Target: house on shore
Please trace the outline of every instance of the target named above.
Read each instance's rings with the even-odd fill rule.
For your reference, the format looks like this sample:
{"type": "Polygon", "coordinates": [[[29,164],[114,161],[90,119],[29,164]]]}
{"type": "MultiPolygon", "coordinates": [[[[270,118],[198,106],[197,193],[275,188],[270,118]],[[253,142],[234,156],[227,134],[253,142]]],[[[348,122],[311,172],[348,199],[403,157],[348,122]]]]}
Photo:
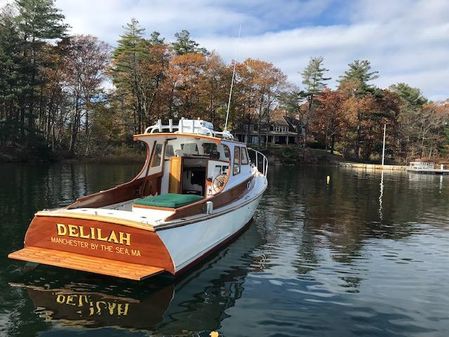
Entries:
{"type": "Polygon", "coordinates": [[[260,130],[258,129],[259,125],[256,123],[247,123],[239,125],[233,132],[234,136],[240,141],[250,144],[276,144],[280,145],[295,144],[299,144],[303,134],[302,125],[299,119],[286,116],[273,117],[270,123],[265,123],[260,125],[260,130]],[[260,142],[258,141],[260,136],[260,142]]]}

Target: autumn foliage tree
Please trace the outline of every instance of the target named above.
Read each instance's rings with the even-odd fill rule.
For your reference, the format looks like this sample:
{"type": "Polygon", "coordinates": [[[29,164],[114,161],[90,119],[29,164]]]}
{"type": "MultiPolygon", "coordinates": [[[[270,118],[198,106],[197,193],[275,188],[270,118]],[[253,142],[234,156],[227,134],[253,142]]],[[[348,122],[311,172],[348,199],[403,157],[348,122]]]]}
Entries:
{"type": "Polygon", "coordinates": [[[171,61],[169,66],[168,75],[169,79],[173,86],[171,90],[173,93],[171,108],[172,116],[178,118],[182,117],[189,118],[196,118],[203,114],[200,96],[205,93],[199,91],[206,69],[206,58],[203,54],[197,53],[185,53],[187,54],[176,55],[171,61]]]}
{"type": "Polygon", "coordinates": [[[373,111],[375,100],[373,94],[375,89],[369,82],[377,78],[377,72],[371,70],[370,62],[366,60],[356,60],[348,65],[348,70],[340,77],[339,89],[346,97],[344,108],[347,112],[348,128],[346,135],[346,145],[345,152],[348,156],[352,148],[354,158],[359,159],[363,156],[365,158],[369,157],[371,145],[366,144],[365,138],[368,134],[366,128],[370,127],[370,120],[372,120],[371,112],[373,111]],[[363,152],[363,144],[367,146],[363,152]]]}
{"type": "Polygon", "coordinates": [[[336,143],[341,140],[345,126],[345,112],[343,108],[344,101],[344,97],[342,93],[338,91],[334,91],[327,89],[322,92],[317,98],[317,106],[315,110],[315,116],[312,122],[311,128],[317,140],[324,144],[324,148],[330,150],[332,155],[334,152],[336,143]]]}
{"type": "Polygon", "coordinates": [[[109,63],[109,52],[107,44],[92,36],[81,36],[73,37],[64,41],[64,54],[62,64],[64,71],[62,75],[62,80],[63,90],[66,92],[71,104],[70,129],[69,153],[74,154],[76,149],[79,133],[83,130],[85,138],[84,154],[89,154],[90,132],[90,123],[92,108],[100,99],[101,89],[101,85],[105,78],[105,74],[106,68],[109,63]]]}
{"type": "Polygon", "coordinates": [[[226,113],[229,108],[228,130],[236,129],[257,130],[259,145],[264,145],[262,135],[271,128],[274,118],[285,116],[296,120],[298,136],[303,136],[302,146],[314,145],[332,153],[340,152],[347,158],[366,161],[378,159],[381,152],[383,125],[387,126],[387,153],[389,159],[402,162],[417,158],[441,158],[449,155],[449,103],[432,102],[425,98],[421,91],[404,83],[395,84],[386,89],[377,88],[373,82],[379,75],[367,60],[353,60],[339,80],[337,88],[331,90],[327,85],[329,79],[323,57],[312,57],[301,73],[302,81],[300,86],[291,85],[282,71],[271,63],[263,60],[248,58],[241,62],[224,62],[218,53],[208,50],[195,41],[187,30],[178,31],[169,41],[155,30],[148,35],[136,19],[132,19],[124,28],[111,54],[109,45],[92,36],[71,36],[63,15],[52,0],[15,0],[0,11],[0,159],[14,158],[7,153],[19,153],[22,158],[29,159],[33,154],[41,158],[55,154],[76,156],[108,153],[122,147],[127,152],[132,146],[132,134],[144,132],[145,128],[160,119],[199,118],[211,121],[218,128],[224,128],[226,113]],[[235,79],[232,95],[228,96],[235,65],[235,79]]]}
{"type": "Polygon", "coordinates": [[[249,125],[253,123],[257,124],[257,129],[259,133],[258,139],[260,144],[261,138],[261,129],[264,124],[270,124],[271,118],[271,114],[276,106],[279,97],[286,85],[286,77],[279,68],[268,62],[254,59],[248,59],[237,65],[236,86],[235,99],[234,118],[235,124],[245,120],[249,125]]]}
{"type": "Polygon", "coordinates": [[[133,18],[131,22],[126,25],[124,33],[120,38],[117,48],[113,52],[111,71],[112,79],[115,86],[117,88],[116,97],[121,100],[123,110],[129,112],[131,116],[132,131],[135,133],[141,133],[151,121],[162,86],[164,74],[168,66],[168,48],[159,37],[158,33],[154,32],[150,41],[144,38],[144,28],[140,27],[139,22],[133,18]]]}
{"type": "Polygon", "coordinates": [[[304,147],[306,146],[309,124],[313,120],[318,98],[322,91],[327,87],[327,83],[331,78],[325,75],[329,70],[323,67],[324,59],[321,57],[312,57],[306,67],[301,74],[303,79],[302,82],[304,86],[304,90],[303,94],[306,99],[307,104],[301,111],[304,133],[303,141],[304,143],[304,147]]]}

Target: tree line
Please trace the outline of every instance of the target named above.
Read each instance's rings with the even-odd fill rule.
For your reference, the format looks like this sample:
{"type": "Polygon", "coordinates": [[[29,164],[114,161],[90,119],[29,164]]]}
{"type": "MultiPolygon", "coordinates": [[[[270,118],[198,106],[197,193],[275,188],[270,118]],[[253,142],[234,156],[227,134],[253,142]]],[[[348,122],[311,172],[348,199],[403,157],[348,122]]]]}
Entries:
{"type": "Polygon", "coordinates": [[[397,161],[405,161],[415,157],[446,157],[449,142],[448,105],[431,102],[424,97],[419,89],[400,83],[385,89],[376,88],[371,82],[379,76],[367,60],[355,60],[338,80],[338,88],[330,90],[328,72],[321,57],[312,58],[301,74],[303,86],[299,88],[288,82],[285,74],[270,62],[254,59],[226,64],[217,53],[200,46],[186,30],[176,33],[173,41],[169,42],[157,31],[147,34],[137,20],[133,19],[125,26],[114,48],[94,36],[69,34],[70,27],[64,22],[64,16],[55,6],[53,0],[17,0],[4,7],[0,14],[0,154],[19,153],[23,156],[36,155],[92,156],[112,152],[117,148],[132,146],[132,135],[139,133],[159,119],[200,118],[210,121],[217,127],[223,128],[225,119],[232,76],[235,67],[235,83],[233,88],[228,129],[250,124],[269,126],[275,114],[283,114],[301,120],[301,147],[315,146],[342,153],[345,157],[367,161],[380,153],[383,125],[387,124],[387,140],[390,157],[397,161]]]}
{"type": "Polygon", "coordinates": [[[387,130],[386,136],[387,152],[389,158],[397,162],[406,162],[418,158],[426,159],[447,157],[449,148],[449,100],[442,102],[432,102],[424,97],[420,89],[412,87],[405,83],[392,84],[387,90],[376,87],[371,82],[379,77],[378,71],[373,71],[368,60],[356,60],[349,64],[347,70],[339,77],[337,89],[331,90],[326,86],[330,78],[326,77],[327,70],[323,65],[323,57],[312,58],[302,74],[304,90],[287,92],[283,99],[287,102],[286,107],[291,114],[296,111],[303,121],[305,133],[311,133],[314,142],[332,152],[337,149],[347,158],[366,161],[381,156],[384,125],[387,130]]]}

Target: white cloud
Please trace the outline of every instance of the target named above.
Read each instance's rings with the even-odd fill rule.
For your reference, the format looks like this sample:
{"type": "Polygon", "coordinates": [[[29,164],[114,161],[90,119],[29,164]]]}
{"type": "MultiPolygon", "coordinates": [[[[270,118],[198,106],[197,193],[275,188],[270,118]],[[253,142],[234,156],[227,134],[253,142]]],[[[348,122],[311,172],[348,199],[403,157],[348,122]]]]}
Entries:
{"type": "MultiPolygon", "coordinates": [[[[238,58],[255,57],[271,61],[289,75],[290,80],[296,83],[301,83],[298,72],[302,70],[311,56],[323,56],[333,78],[333,84],[344,71],[348,63],[357,58],[370,60],[374,70],[380,71],[380,76],[376,83],[383,88],[398,82],[406,82],[423,90],[424,94],[433,99],[449,98],[449,1],[415,1],[411,2],[387,1],[363,1],[352,7],[351,22],[344,25],[320,26],[306,27],[242,38],[238,45],[238,58]]],[[[214,48],[228,59],[232,58],[236,51],[230,50],[236,46],[229,37],[214,36],[201,40],[204,45],[214,48]]]]}
{"type": "Polygon", "coordinates": [[[449,97],[449,1],[443,0],[365,0],[353,1],[331,0],[282,0],[272,1],[250,0],[246,1],[236,0],[213,1],[209,0],[156,0],[152,1],[136,0],[56,0],[56,6],[62,9],[67,21],[72,27],[72,33],[95,35],[113,45],[121,33],[123,25],[135,16],[149,33],[155,29],[171,41],[175,32],[186,29],[192,33],[193,38],[209,49],[218,51],[226,61],[236,58],[240,60],[250,57],[270,61],[283,70],[292,82],[301,84],[299,73],[312,56],[323,56],[333,78],[333,84],[355,58],[370,59],[374,69],[381,73],[376,83],[381,86],[388,86],[396,82],[406,82],[423,90],[424,94],[433,99],[449,97]],[[238,26],[242,24],[242,38],[237,40],[238,26]]]}

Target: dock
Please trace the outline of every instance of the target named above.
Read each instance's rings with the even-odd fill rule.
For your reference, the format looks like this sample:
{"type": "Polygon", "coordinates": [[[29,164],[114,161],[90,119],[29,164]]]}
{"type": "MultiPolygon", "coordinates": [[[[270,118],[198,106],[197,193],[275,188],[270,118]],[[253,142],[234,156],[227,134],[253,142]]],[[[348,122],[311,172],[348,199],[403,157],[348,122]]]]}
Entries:
{"type": "Polygon", "coordinates": [[[372,171],[406,171],[407,167],[408,166],[396,165],[386,165],[382,166],[381,164],[368,164],[364,163],[344,162],[340,162],[337,164],[341,167],[363,170],[372,171]]]}
{"type": "Polygon", "coordinates": [[[417,161],[413,162],[410,162],[410,164],[407,168],[407,172],[411,172],[421,174],[429,174],[444,175],[449,174],[449,169],[446,164],[445,166],[444,164],[436,165],[432,162],[428,162],[417,161]]]}
{"type": "Polygon", "coordinates": [[[444,175],[449,174],[449,169],[440,169],[432,168],[434,169],[428,168],[420,168],[422,169],[416,168],[407,168],[407,172],[410,172],[422,174],[427,174],[444,175]]]}
{"type": "Polygon", "coordinates": [[[409,166],[401,165],[392,165],[370,164],[360,163],[344,162],[339,162],[338,165],[346,168],[357,169],[369,171],[384,171],[409,172],[421,174],[449,175],[449,166],[441,164],[437,166],[433,163],[421,162],[411,162],[409,166]]]}

